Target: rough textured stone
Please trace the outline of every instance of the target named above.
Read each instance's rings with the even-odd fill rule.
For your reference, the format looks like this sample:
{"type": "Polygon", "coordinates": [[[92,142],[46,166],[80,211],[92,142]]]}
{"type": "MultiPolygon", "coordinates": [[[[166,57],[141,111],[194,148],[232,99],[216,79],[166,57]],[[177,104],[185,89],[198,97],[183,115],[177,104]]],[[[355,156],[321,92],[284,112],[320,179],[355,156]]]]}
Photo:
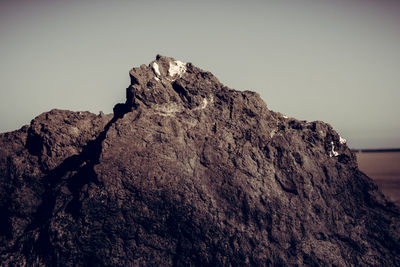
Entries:
{"type": "Polygon", "coordinates": [[[55,110],[42,114],[20,130],[0,135],[0,250],[2,266],[99,266],[266,266],[295,265],[328,266],[400,266],[400,209],[385,199],[371,179],[358,170],[355,156],[327,123],[299,121],[269,110],[258,94],[233,90],[224,86],[210,73],[167,57],[157,56],[155,62],[130,70],[131,84],[127,90],[127,101],[114,107],[114,116],[55,110]]]}

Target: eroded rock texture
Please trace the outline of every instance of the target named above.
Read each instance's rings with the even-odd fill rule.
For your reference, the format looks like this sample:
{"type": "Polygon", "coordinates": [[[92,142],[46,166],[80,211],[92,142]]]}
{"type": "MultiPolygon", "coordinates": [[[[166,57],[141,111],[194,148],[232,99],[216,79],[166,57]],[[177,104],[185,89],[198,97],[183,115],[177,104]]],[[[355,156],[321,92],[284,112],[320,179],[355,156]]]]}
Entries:
{"type": "Polygon", "coordinates": [[[337,133],[327,123],[299,121],[269,110],[258,94],[233,90],[224,86],[210,73],[167,57],[157,56],[155,62],[130,70],[131,84],[127,91],[127,103],[115,105],[114,115],[95,115],[90,113],[53,110],[36,117],[31,124],[16,131],[0,135],[0,250],[2,266],[278,266],[296,265],[319,266],[400,266],[400,219],[398,207],[387,201],[370,178],[358,170],[355,157],[337,133]]]}

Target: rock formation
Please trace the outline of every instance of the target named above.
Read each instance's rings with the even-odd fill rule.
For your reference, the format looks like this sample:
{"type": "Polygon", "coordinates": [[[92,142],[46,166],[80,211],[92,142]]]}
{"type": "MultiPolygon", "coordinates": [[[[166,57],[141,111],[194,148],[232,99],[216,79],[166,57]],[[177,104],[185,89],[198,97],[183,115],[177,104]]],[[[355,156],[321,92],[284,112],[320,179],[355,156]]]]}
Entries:
{"type": "Polygon", "coordinates": [[[0,266],[297,266],[400,266],[400,209],[385,199],[371,179],[358,170],[355,157],[337,133],[327,123],[299,121],[269,110],[256,92],[231,90],[223,85],[209,72],[167,57],[158,56],[154,62],[130,70],[131,84],[127,90],[126,102],[115,106],[113,115],[95,115],[90,113],[54,110],[40,115],[19,130],[0,135],[0,266]]]}

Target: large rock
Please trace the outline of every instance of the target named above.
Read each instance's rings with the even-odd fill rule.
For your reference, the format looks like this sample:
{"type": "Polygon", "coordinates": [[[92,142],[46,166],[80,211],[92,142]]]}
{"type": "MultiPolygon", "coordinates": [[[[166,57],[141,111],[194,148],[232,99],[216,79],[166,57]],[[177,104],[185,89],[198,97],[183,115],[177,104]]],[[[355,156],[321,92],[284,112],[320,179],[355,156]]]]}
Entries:
{"type": "Polygon", "coordinates": [[[0,249],[2,266],[99,266],[259,266],[278,265],[350,266],[359,265],[391,266],[400,265],[400,209],[385,199],[371,179],[358,170],[355,157],[338,134],[327,123],[299,121],[269,110],[258,94],[233,90],[224,86],[210,73],[168,57],[158,56],[155,62],[130,70],[131,84],[127,91],[127,103],[115,105],[114,116],[54,110],[39,116],[20,130],[0,135],[0,249]]]}

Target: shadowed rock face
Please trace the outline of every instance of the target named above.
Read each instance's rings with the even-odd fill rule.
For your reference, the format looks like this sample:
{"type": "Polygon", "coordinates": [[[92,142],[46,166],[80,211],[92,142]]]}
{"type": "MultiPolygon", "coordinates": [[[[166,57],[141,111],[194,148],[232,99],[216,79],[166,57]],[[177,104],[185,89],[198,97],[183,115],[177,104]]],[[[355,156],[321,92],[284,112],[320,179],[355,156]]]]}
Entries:
{"type": "Polygon", "coordinates": [[[130,70],[131,84],[127,91],[127,103],[115,105],[114,115],[95,115],[90,113],[53,110],[37,117],[20,130],[0,135],[0,252],[1,266],[85,266],[90,265],[121,266],[276,266],[283,265],[340,266],[365,265],[390,266],[400,265],[400,210],[383,197],[372,180],[358,170],[355,157],[337,133],[327,123],[298,121],[269,110],[258,94],[233,90],[224,86],[210,73],[168,57],[158,56],[155,62],[130,70]]]}

